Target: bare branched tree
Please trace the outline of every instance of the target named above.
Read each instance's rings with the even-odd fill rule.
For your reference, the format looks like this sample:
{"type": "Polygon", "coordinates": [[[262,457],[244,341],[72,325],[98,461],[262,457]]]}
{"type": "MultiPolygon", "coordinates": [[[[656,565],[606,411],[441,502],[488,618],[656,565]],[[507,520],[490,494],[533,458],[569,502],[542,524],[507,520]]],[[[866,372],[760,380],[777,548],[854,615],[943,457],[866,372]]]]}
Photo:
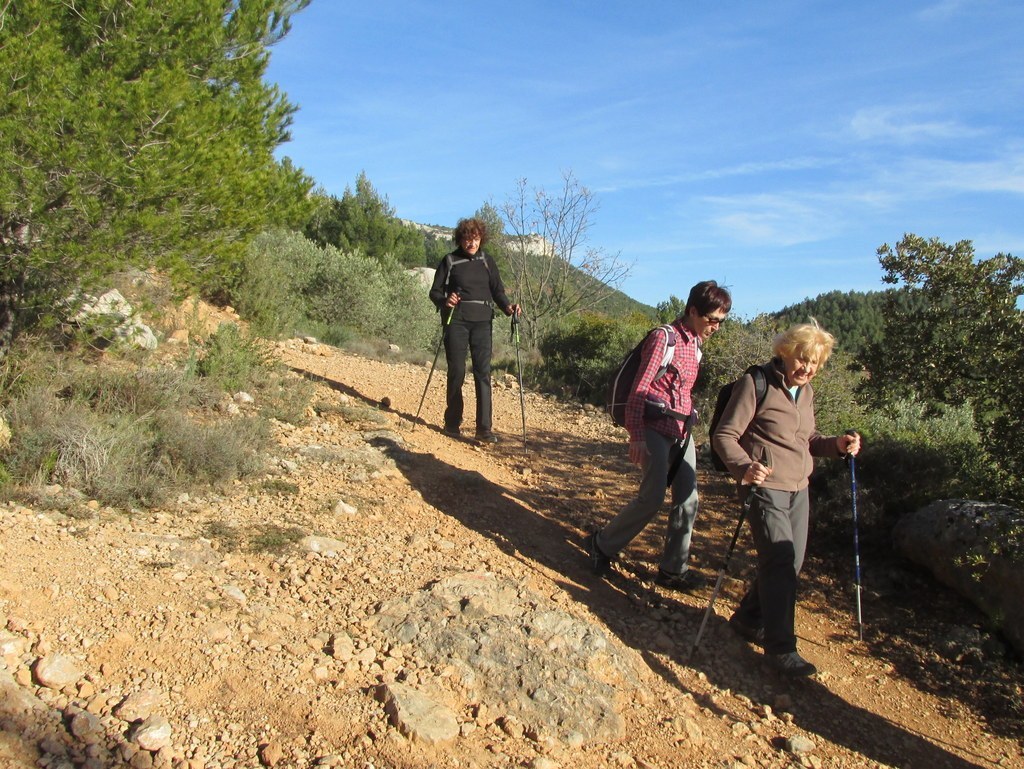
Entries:
{"type": "Polygon", "coordinates": [[[518,180],[516,189],[500,208],[505,225],[505,251],[511,271],[511,288],[518,302],[523,305],[529,342],[534,343],[560,319],[585,309],[590,309],[617,289],[632,270],[633,264],[622,259],[620,251],[612,254],[588,244],[588,233],[599,206],[594,194],[569,171],[564,173],[562,187],[552,195],[542,188],[529,188],[526,179],[518,180]]]}

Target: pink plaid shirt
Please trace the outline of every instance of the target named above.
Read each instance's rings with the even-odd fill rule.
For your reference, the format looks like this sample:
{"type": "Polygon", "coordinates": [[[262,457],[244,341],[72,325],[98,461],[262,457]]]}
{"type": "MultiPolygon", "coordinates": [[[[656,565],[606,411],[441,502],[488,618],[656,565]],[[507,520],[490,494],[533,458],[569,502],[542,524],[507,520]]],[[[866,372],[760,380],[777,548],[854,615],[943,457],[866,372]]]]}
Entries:
{"type": "Polygon", "coordinates": [[[643,428],[648,427],[665,436],[677,440],[683,440],[686,434],[684,422],[669,416],[661,416],[646,421],[644,417],[644,402],[650,395],[668,404],[672,410],[688,415],[692,411],[691,391],[699,372],[699,339],[691,330],[684,326],[680,318],[671,325],[677,335],[673,357],[664,375],[659,380],[653,381],[663,359],[666,343],[666,335],[659,329],[649,335],[642,349],[641,362],[633,389],[626,404],[625,419],[631,442],[643,441],[643,428]]]}

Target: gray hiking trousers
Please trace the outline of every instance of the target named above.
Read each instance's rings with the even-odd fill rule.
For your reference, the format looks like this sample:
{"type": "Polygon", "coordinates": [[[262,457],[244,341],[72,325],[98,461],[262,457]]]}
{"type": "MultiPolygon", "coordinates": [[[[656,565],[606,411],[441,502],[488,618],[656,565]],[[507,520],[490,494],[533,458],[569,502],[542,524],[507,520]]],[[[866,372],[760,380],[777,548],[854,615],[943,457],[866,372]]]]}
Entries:
{"type": "Polygon", "coordinates": [[[809,516],[809,493],[807,488],[794,492],[760,488],[754,494],[754,500],[748,514],[748,521],[756,548],[758,565],[756,576],[736,611],[742,624],[752,627],[764,627],[764,651],[769,654],[782,654],[796,651],[795,612],[798,578],[804,558],[807,540],[809,516]]]}
{"type": "MultiPolygon", "coordinates": [[[[597,534],[596,545],[606,555],[612,558],[628,545],[657,515],[666,496],[666,483],[668,470],[681,448],[679,444],[652,429],[645,428],[644,435],[649,455],[643,467],[643,475],[637,496],[597,534]]],[[[696,451],[692,438],[686,442],[684,455],[672,484],[671,506],[668,518],[665,545],[660,565],[662,571],[672,574],[681,574],[686,570],[693,528],[698,509],[698,496],[696,480],[696,451]]]]}

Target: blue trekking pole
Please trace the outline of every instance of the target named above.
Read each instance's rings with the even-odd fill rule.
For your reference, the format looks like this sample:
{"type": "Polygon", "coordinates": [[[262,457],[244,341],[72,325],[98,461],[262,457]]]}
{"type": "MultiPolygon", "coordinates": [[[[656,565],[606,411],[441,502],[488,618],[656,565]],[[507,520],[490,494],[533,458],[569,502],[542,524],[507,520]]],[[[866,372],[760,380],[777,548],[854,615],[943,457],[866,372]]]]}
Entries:
{"type": "Polygon", "coordinates": [[[438,357],[441,347],[445,340],[449,326],[454,315],[458,305],[451,308],[448,316],[443,326],[441,337],[436,347],[432,365],[427,380],[414,420],[413,429],[419,423],[420,413],[435,370],[438,357]]]}
{"type": "MultiPolygon", "coordinates": [[[[858,523],[857,498],[857,488],[855,462],[855,455],[848,456],[851,481],[852,511],[855,558],[855,582],[856,612],[858,627],[858,638],[863,642],[863,628],[861,608],[861,580],[858,523]]],[[[846,434],[851,435],[857,434],[852,430],[848,430],[846,434]]]]}

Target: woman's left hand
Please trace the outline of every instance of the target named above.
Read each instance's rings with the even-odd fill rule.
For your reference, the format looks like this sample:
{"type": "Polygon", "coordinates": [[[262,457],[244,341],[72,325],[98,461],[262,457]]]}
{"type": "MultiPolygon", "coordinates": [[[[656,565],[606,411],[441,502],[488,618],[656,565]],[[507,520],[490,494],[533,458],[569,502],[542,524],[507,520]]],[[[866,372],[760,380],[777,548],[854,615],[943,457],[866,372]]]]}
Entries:
{"type": "Polygon", "coordinates": [[[854,432],[851,434],[845,434],[837,437],[837,446],[840,454],[856,456],[859,452],[861,447],[861,439],[858,433],[854,432]]]}
{"type": "Polygon", "coordinates": [[[514,316],[518,317],[522,312],[520,304],[513,304],[509,306],[506,314],[509,316],[514,316]]]}

